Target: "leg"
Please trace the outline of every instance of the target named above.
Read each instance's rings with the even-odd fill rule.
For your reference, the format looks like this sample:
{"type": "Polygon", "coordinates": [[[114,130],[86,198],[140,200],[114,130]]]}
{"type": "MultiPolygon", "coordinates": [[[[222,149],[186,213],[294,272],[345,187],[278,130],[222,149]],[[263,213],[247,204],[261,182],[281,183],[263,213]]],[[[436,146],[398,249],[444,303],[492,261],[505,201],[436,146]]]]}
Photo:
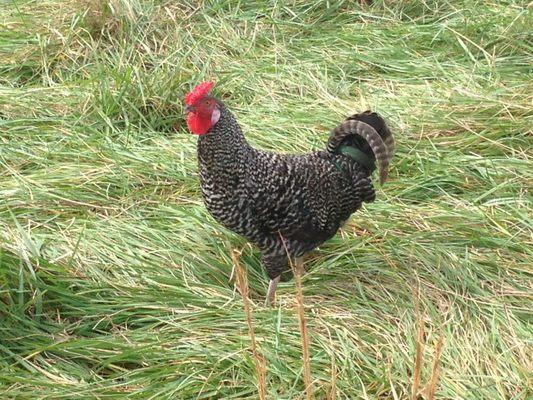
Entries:
{"type": "Polygon", "coordinates": [[[275,300],[275,294],[277,286],[281,278],[281,273],[287,265],[287,258],[284,254],[280,255],[276,255],[268,254],[263,253],[262,258],[262,263],[266,270],[270,278],[270,281],[266,299],[266,305],[273,305],[275,300]]]}
{"type": "Polygon", "coordinates": [[[276,278],[270,280],[267,294],[266,298],[266,302],[265,302],[267,306],[273,306],[275,301],[275,295],[276,289],[281,277],[279,274],[276,278]]]}

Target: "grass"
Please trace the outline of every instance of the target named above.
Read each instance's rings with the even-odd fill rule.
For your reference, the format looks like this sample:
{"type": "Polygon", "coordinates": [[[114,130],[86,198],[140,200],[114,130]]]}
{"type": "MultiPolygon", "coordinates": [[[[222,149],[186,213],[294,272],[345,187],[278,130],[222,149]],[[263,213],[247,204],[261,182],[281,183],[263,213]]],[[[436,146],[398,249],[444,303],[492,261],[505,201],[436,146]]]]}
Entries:
{"type": "Polygon", "coordinates": [[[268,281],[255,250],[212,220],[206,213],[199,194],[194,137],[187,133],[182,114],[182,96],[196,83],[209,77],[217,80],[216,91],[237,115],[250,141],[257,147],[284,152],[302,152],[323,147],[329,129],[350,112],[373,108],[387,117],[397,137],[397,151],[388,183],[378,191],[378,200],[355,215],[340,233],[306,259],[307,274],[302,278],[313,392],[316,399],[411,399],[414,377],[419,383],[414,397],[449,399],[524,399],[532,397],[532,228],[531,224],[532,144],[532,46],[530,5],[525,1],[376,1],[366,5],[355,1],[235,2],[13,0],[0,5],[0,398],[116,398],[257,399],[257,377],[241,298],[230,279],[233,249],[243,250],[239,261],[247,269],[257,350],[265,360],[267,399],[305,398],[302,355],[294,280],[279,285],[276,309],[262,307],[268,281]]]}

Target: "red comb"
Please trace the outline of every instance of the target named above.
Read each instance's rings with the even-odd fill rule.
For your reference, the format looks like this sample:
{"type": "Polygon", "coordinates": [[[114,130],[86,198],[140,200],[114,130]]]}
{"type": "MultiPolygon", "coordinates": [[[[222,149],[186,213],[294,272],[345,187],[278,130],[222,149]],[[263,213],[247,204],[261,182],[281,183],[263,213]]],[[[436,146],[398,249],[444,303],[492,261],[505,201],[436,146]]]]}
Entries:
{"type": "Polygon", "coordinates": [[[192,105],[209,93],[209,92],[213,87],[216,83],[213,81],[206,81],[199,84],[190,92],[186,95],[185,100],[186,105],[192,105]]]}

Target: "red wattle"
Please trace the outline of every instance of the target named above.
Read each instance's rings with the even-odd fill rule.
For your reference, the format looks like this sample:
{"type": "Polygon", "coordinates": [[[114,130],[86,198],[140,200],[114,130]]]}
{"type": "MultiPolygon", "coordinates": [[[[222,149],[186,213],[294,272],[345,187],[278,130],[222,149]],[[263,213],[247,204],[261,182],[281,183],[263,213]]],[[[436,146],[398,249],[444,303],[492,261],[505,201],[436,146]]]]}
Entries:
{"type": "Polygon", "coordinates": [[[189,113],[187,117],[187,124],[191,132],[198,135],[202,135],[208,132],[212,125],[211,117],[203,117],[203,118],[199,116],[194,113],[189,113]]]}

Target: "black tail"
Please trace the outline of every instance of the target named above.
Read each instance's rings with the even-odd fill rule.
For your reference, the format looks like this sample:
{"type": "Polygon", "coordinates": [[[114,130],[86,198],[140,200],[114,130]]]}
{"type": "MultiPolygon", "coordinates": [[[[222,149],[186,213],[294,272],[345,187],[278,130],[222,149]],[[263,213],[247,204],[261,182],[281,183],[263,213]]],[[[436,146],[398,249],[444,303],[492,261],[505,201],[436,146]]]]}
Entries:
{"type": "Polygon", "coordinates": [[[380,172],[380,183],[384,184],[388,175],[388,167],[393,156],[395,147],[393,135],[384,120],[376,113],[368,111],[359,114],[355,114],[349,117],[331,132],[326,148],[329,153],[343,153],[353,157],[357,160],[357,152],[361,152],[371,161],[372,167],[370,168],[371,172],[375,169],[372,162],[377,161],[380,172]]]}

